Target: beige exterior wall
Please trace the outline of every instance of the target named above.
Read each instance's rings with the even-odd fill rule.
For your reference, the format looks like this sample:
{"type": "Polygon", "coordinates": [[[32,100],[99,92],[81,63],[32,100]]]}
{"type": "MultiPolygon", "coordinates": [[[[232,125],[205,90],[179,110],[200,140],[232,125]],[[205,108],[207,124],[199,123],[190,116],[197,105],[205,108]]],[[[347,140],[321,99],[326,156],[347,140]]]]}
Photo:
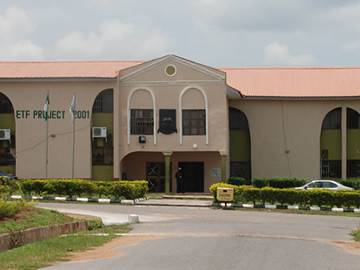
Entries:
{"type": "Polygon", "coordinates": [[[293,177],[316,178],[320,178],[320,135],[322,122],[327,113],[335,108],[344,106],[360,111],[360,100],[348,101],[325,101],[288,100],[280,101],[246,100],[231,100],[229,106],[237,108],[245,113],[248,119],[249,123],[251,142],[252,172],[252,177],[293,177]]]}
{"type": "Polygon", "coordinates": [[[224,80],[215,77],[211,75],[192,68],[186,67],[181,62],[171,61],[166,61],[151,69],[142,71],[130,77],[120,81],[119,104],[121,118],[119,118],[121,134],[119,132],[120,149],[119,153],[123,157],[132,152],[142,151],[155,152],[181,152],[198,151],[205,152],[210,151],[220,152],[226,155],[228,154],[228,133],[226,85],[224,80]],[[156,130],[158,129],[159,109],[176,109],[177,127],[178,132],[170,135],[165,135],[161,133],[156,133],[156,145],[154,136],[147,135],[147,144],[138,144],[138,135],[128,135],[128,124],[129,118],[128,109],[134,108],[149,109],[154,109],[153,104],[155,104],[156,118],[156,130]],[[207,99],[208,117],[208,143],[205,136],[183,136],[181,144],[181,135],[180,131],[181,127],[181,109],[206,109],[206,101],[207,99]],[[164,69],[169,64],[173,64],[178,68],[175,76],[171,77],[164,75],[164,69]],[[182,108],[178,107],[182,102],[182,108]]]}
{"type": "Polygon", "coordinates": [[[349,107],[360,112],[360,100],[354,100],[265,100],[245,98],[228,100],[226,82],[222,72],[173,57],[160,61],[154,61],[147,65],[136,66],[122,73],[119,78],[108,80],[20,80],[0,81],[0,91],[8,97],[19,114],[16,120],[16,173],[19,178],[67,178],[72,176],[72,149],[73,144],[72,123],[69,107],[73,94],[77,97],[77,110],[89,111],[89,118],[75,120],[75,178],[91,178],[91,111],[96,96],[105,89],[114,89],[113,138],[114,150],[114,159],[113,174],[114,178],[120,178],[122,172],[126,172],[129,178],[145,179],[145,161],[164,161],[163,153],[172,151],[172,185],[174,191],[175,183],[174,175],[179,161],[203,161],[205,168],[204,174],[205,178],[204,190],[219,179],[210,175],[211,168],[220,168],[222,160],[229,155],[228,106],[234,107],[244,112],[248,118],[251,142],[252,177],[293,177],[320,178],[320,134],[322,122],[327,113],[336,107],[349,107]],[[131,108],[155,110],[155,135],[146,135],[147,140],[146,144],[138,144],[138,135],[129,135],[129,112],[131,108]],[[208,135],[196,136],[181,136],[181,113],[182,109],[207,109],[208,135]],[[159,124],[159,109],[176,109],[177,133],[167,135],[157,132],[159,124]],[[50,95],[50,109],[64,114],[64,119],[51,119],[47,122],[42,119],[33,118],[34,111],[42,111],[47,93],[50,95]],[[174,76],[165,75],[164,70],[168,64],[175,65],[177,70],[174,76]],[[48,173],[46,176],[46,150],[48,144],[48,173]],[[46,130],[47,124],[49,137],[46,145],[46,130]],[[25,116],[28,109],[29,115],[25,116]]]}
{"type": "Polygon", "coordinates": [[[91,112],[94,100],[98,93],[107,88],[113,88],[117,85],[113,82],[93,82],[79,81],[75,82],[55,81],[45,81],[27,82],[0,82],[0,91],[6,95],[11,101],[15,111],[29,110],[28,118],[20,112],[16,122],[16,173],[19,178],[46,178],[46,125],[48,125],[48,178],[67,178],[72,176],[72,151],[73,147],[72,122],[69,108],[73,95],[76,95],[76,109],[90,112],[90,119],[76,119],[75,124],[75,166],[74,177],[83,178],[91,178],[91,157],[90,128],[91,112]],[[59,111],[64,114],[64,119],[49,119],[47,123],[44,119],[33,118],[34,110],[42,111],[47,93],[49,93],[50,99],[50,110],[59,111]]]}

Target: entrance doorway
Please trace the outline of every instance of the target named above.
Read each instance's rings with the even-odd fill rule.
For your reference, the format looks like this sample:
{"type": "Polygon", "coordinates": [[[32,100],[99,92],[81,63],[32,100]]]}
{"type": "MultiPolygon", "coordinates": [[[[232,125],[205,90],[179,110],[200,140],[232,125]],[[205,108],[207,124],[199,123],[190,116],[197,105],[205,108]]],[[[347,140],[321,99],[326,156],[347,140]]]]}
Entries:
{"type": "Polygon", "coordinates": [[[146,180],[148,181],[149,185],[149,191],[152,192],[164,192],[165,188],[165,163],[163,162],[147,162],[146,165],[146,180]]]}
{"type": "Polygon", "coordinates": [[[177,191],[180,192],[203,192],[204,190],[204,163],[202,162],[179,162],[178,165],[182,172],[182,183],[177,183],[177,191]]]}

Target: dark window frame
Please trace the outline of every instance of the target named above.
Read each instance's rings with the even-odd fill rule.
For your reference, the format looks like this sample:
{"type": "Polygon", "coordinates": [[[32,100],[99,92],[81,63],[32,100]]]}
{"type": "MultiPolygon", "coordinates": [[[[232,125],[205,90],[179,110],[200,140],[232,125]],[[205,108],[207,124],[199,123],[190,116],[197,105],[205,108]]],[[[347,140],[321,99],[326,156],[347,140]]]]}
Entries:
{"type": "Polygon", "coordinates": [[[204,109],[183,109],[182,112],[182,130],[183,136],[202,136],[206,135],[206,110],[204,109]]]}
{"type": "Polygon", "coordinates": [[[154,135],[154,110],[152,109],[139,109],[133,108],[135,109],[130,109],[130,135],[154,135]]]}

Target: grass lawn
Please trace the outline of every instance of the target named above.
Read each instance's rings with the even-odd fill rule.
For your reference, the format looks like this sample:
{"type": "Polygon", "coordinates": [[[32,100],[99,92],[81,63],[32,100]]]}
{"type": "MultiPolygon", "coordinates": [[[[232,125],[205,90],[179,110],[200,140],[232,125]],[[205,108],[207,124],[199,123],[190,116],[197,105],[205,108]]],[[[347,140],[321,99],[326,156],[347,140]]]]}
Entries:
{"type": "Polygon", "coordinates": [[[40,209],[28,206],[13,217],[0,219],[0,233],[6,233],[11,231],[15,231],[22,230],[34,227],[50,226],[51,225],[68,223],[74,221],[74,218],[65,215],[52,210],[40,209]]]}
{"type": "Polygon", "coordinates": [[[26,270],[39,269],[37,268],[48,266],[56,262],[68,260],[72,252],[77,252],[100,246],[116,237],[115,233],[125,233],[130,230],[128,225],[112,225],[77,234],[61,236],[54,238],[37,242],[30,244],[4,252],[0,253],[0,262],[1,270],[26,270]],[[109,235],[100,235],[102,236],[92,235],[97,233],[103,233],[109,235]]]}

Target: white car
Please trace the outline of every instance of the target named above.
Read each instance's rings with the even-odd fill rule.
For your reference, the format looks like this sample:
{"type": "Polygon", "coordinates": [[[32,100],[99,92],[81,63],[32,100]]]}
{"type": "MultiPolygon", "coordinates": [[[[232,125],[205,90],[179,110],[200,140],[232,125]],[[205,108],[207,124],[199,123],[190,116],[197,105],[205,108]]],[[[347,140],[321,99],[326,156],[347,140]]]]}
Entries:
{"type": "Polygon", "coordinates": [[[314,180],[300,187],[296,187],[295,189],[302,189],[306,190],[311,189],[324,189],[337,191],[340,190],[353,190],[353,188],[345,186],[335,181],[331,180],[314,180]]]}

